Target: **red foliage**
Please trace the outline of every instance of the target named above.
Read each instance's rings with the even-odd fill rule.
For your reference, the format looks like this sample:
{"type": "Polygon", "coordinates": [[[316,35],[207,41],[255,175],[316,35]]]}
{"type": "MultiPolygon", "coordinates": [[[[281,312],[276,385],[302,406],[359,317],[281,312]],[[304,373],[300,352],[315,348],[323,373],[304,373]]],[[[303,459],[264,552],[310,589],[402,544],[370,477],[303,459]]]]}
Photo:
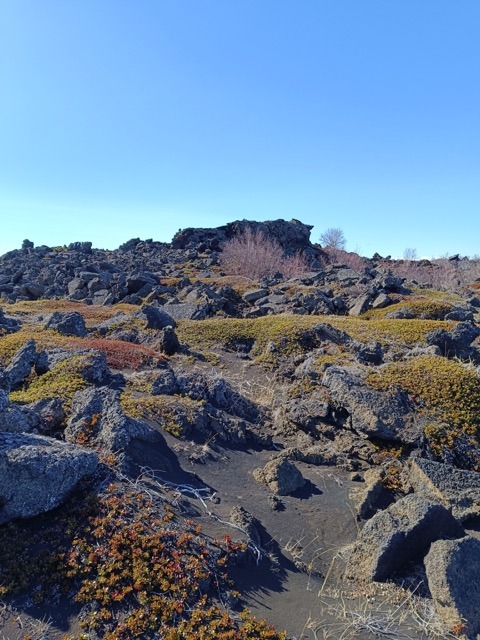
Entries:
{"type": "MultiPolygon", "coordinates": [[[[165,362],[165,357],[154,350],[145,346],[118,340],[103,338],[85,338],[81,343],[82,348],[99,350],[105,354],[109,366],[115,369],[130,369],[137,370],[147,365],[157,363],[160,361],[165,362]]],[[[78,347],[79,343],[76,341],[72,346],[78,347]]]]}

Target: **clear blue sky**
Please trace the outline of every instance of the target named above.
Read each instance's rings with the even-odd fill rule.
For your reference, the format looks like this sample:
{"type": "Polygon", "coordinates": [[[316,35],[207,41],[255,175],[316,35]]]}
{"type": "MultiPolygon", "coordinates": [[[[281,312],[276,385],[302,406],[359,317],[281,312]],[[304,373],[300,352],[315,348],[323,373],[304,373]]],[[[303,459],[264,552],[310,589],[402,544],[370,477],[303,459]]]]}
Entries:
{"type": "Polygon", "coordinates": [[[401,256],[405,247],[414,247],[421,256],[480,253],[480,0],[0,0],[0,253],[19,247],[24,238],[50,246],[89,239],[98,247],[114,248],[133,236],[168,241],[180,227],[215,226],[237,219],[299,219],[314,226],[313,241],[328,227],[343,228],[349,249],[401,256]]]}

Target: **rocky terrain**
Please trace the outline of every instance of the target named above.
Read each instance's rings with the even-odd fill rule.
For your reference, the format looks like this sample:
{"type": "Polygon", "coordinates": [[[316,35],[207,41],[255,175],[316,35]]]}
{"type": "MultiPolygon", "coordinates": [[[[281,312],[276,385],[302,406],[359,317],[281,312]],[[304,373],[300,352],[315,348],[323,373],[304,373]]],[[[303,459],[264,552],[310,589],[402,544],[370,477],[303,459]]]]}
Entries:
{"type": "Polygon", "coordinates": [[[480,263],[457,256],[437,261],[367,258],[311,243],[309,225],[279,220],[263,223],[238,221],[216,229],[188,229],[178,232],[170,244],[133,238],[114,251],[95,249],[86,241],[62,247],[34,247],[30,241],[0,258],[0,621],[3,638],[64,640],[154,638],[169,640],[222,639],[475,638],[480,637],[480,482],[480,327],[480,263]],[[261,267],[260,255],[279,255],[278,264],[255,276],[225,257],[233,243],[245,240],[246,261],[261,267]]]}

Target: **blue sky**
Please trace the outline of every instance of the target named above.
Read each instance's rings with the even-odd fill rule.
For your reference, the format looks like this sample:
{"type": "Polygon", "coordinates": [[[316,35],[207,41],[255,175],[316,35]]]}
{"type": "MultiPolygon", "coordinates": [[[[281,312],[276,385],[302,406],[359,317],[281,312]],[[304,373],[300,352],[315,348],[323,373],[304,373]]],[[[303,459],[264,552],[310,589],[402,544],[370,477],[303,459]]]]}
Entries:
{"type": "Polygon", "coordinates": [[[314,226],[312,241],[328,227],[342,227],[350,249],[371,256],[375,251],[400,257],[406,247],[414,247],[421,256],[480,253],[480,4],[474,0],[43,0],[0,0],[0,253],[19,247],[24,238],[49,246],[90,239],[96,247],[113,248],[134,236],[169,241],[177,229],[192,226],[217,226],[236,219],[299,219],[314,226]]]}

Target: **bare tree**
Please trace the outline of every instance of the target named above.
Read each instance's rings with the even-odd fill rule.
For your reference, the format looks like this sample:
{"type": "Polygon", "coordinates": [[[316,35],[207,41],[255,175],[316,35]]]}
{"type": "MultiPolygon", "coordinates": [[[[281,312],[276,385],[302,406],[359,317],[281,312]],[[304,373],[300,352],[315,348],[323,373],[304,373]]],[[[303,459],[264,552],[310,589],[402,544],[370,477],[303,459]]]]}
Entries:
{"type": "Polygon", "coordinates": [[[343,230],[339,228],[328,228],[325,232],[321,234],[320,239],[321,245],[328,249],[339,249],[344,250],[346,245],[346,239],[344,235],[343,230]]]}
{"type": "Polygon", "coordinates": [[[405,249],[403,253],[403,259],[413,261],[418,259],[418,257],[417,252],[415,248],[405,248],[405,249]]]}

